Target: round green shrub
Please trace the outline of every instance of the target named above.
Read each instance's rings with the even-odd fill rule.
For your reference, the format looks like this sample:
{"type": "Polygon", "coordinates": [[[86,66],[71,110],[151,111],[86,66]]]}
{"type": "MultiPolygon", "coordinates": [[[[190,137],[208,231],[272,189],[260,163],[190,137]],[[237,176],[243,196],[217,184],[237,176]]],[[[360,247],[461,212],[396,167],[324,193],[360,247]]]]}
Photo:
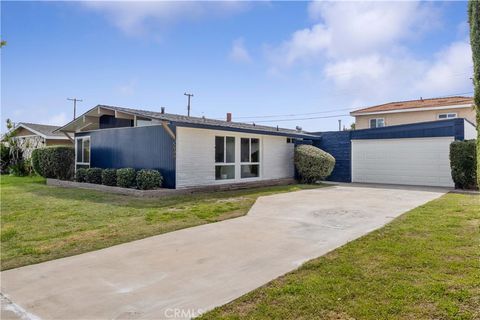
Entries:
{"type": "Polygon", "coordinates": [[[138,171],[136,179],[137,183],[137,187],[142,190],[146,190],[159,188],[161,186],[163,178],[158,170],[150,170],[144,169],[139,171],[138,171]]]}
{"type": "Polygon", "coordinates": [[[104,169],[102,172],[102,183],[103,185],[112,186],[116,186],[117,184],[117,176],[116,169],[104,169]]]}
{"type": "Polygon", "coordinates": [[[476,168],[477,164],[476,151],[476,140],[469,140],[465,141],[455,141],[450,144],[450,158],[451,174],[456,188],[467,189],[476,189],[476,168]]]}
{"type": "Polygon", "coordinates": [[[63,146],[54,146],[50,147],[35,149],[32,153],[32,162],[33,170],[42,177],[49,178],[53,178],[63,180],[70,180],[74,177],[75,153],[73,147],[63,146]]]}
{"type": "Polygon", "coordinates": [[[89,168],[87,169],[86,170],[86,181],[87,183],[100,184],[102,183],[102,171],[104,171],[100,168],[89,168]]]}
{"type": "Polygon", "coordinates": [[[78,168],[76,171],[75,177],[75,181],[80,182],[86,182],[87,168],[78,168]]]}
{"type": "Polygon", "coordinates": [[[136,186],[136,174],[135,169],[131,168],[123,168],[117,170],[117,186],[125,188],[132,188],[136,186]]]}
{"type": "Polygon", "coordinates": [[[314,183],[320,180],[325,180],[332,172],[335,165],[335,158],[328,153],[316,147],[309,145],[300,145],[295,148],[295,153],[294,158],[295,166],[302,182],[307,183],[314,183]]]}

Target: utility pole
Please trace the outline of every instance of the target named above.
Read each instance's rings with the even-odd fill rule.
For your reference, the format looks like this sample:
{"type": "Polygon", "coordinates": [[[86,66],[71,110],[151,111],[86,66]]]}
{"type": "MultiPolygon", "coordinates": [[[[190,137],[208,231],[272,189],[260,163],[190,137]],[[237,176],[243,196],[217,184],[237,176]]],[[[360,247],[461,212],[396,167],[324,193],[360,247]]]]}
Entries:
{"type": "Polygon", "coordinates": [[[339,131],[341,131],[341,120],[340,119],[338,120],[339,126],[339,131]]]}
{"type": "Polygon", "coordinates": [[[84,101],[83,100],[75,98],[67,98],[67,100],[72,101],[73,101],[74,112],[73,113],[73,118],[75,121],[76,117],[76,105],[77,101],[80,102],[84,101]]]}
{"type": "Polygon", "coordinates": [[[190,116],[190,105],[191,97],[192,97],[195,95],[188,93],[185,92],[184,95],[188,97],[188,104],[187,108],[188,112],[188,116],[190,116]]]}

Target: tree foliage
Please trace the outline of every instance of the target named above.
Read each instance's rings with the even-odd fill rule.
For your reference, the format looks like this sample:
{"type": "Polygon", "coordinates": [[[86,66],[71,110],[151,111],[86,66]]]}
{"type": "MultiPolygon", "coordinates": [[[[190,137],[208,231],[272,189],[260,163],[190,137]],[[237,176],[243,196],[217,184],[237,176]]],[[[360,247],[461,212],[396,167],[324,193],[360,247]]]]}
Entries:
{"type": "MultiPolygon", "coordinates": [[[[468,6],[468,10],[470,29],[470,39],[472,51],[473,65],[474,102],[476,111],[477,125],[477,159],[480,159],[480,1],[476,0],[469,0],[468,6]]],[[[477,185],[480,186],[480,161],[477,161],[477,185]]]]}

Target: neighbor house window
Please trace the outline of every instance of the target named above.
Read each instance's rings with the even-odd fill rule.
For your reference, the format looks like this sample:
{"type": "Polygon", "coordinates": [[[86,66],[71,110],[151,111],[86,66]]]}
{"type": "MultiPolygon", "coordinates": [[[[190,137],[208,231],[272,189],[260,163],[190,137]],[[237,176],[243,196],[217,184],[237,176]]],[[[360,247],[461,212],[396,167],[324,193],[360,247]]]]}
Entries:
{"type": "Polygon", "coordinates": [[[240,146],[241,148],[241,178],[246,178],[259,177],[260,159],[260,142],[258,138],[241,138],[240,146]]]}
{"type": "Polygon", "coordinates": [[[76,138],[76,163],[78,164],[85,165],[89,165],[90,163],[90,137],[80,137],[76,138]]]}
{"type": "Polygon", "coordinates": [[[231,137],[215,136],[215,180],[235,179],[235,137],[231,137]]]}
{"type": "Polygon", "coordinates": [[[438,115],[438,119],[446,119],[457,118],[457,113],[443,113],[438,115]]]}
{"type": "Polygon", "coordinates": [[[370,119],[370,128],[374,128],[383,127],[385,126],[385,122],[383,118],[372,118],[374,119],[370,119]]]}

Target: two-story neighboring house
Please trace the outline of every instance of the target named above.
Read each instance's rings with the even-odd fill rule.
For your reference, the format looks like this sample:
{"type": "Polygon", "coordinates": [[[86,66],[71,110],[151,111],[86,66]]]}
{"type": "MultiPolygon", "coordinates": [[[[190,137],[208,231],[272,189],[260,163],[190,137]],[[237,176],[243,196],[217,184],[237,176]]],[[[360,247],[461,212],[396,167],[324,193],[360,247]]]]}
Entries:
{"type": "Polygon", "coordinates": [[[476,115],[473,106],[473,98],[469,97],[456,96],[454,97],[423,99],[388,103],[355,110],[349,114],[355,118],[355,129],[363,129],[415,123],[457,118],[464,118],[476,126],[476,115]]]}

